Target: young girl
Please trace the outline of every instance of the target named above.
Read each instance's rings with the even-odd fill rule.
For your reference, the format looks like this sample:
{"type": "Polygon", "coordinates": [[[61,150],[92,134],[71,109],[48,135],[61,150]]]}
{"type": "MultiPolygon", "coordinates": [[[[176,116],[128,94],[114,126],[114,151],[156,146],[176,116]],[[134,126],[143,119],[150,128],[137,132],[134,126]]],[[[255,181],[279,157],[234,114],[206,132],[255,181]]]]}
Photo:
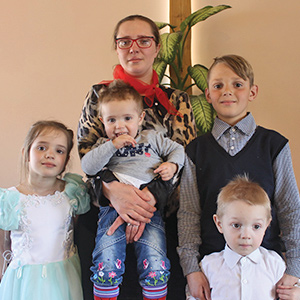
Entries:
{"type": "Polygon", "coordinates": [[[23,178],[18,186],[7,189],[0,189],[0,228],[11,231],[11,237],[12,259],[5,273],[0,286],[0,299],[11,300],[83,300],[82,294],[79,258],[73,240],[72,215],[86,213],[89,209],[89,198],[86,187],[80,176],[75,174],[66,174],[63,179],[60,179],[68,161],[73,144],[73,132],[62,124],[54,121],[39,121],[32,126],[26,138],[22,152],[22,164],[23,178]]]}

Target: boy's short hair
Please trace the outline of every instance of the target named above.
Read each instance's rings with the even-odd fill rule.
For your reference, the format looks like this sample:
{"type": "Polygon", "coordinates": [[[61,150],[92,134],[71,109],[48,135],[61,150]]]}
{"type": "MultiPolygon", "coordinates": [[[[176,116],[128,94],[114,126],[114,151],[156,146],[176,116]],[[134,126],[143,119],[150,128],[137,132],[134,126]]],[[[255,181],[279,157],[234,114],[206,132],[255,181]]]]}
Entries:
{"type": "Polygon", "coordinates": [[[217,201],[217,210],[216,214],[220,217],[223,216],[227,205],[235,201],[243,201],[250,205],[259,205],[263,206],[266,210],[266,215],[267,219],[271,219],[271,204],[268,195],[262,187],[257,183],[250,180],[247,175],[238,175],[224,187],[221,190],[218,196],[217,201]]]}
{"type": "Polygon", "coordinates": [[[102,105],[111,101],[124,101],[129,99],[135,101],[137,106],[137,111],[141,114],[143,110],[143,99],[141,95],[130,85],[126,83],[122,80],[121,79],[117,79],[113,81],[107,86],[101,89],[99,94],[98,109],[100,115],[101,117],[101,107],[102,105]]]}
{"type": "Polygon", "coordinates": [[[226,65],[235,73],[244,80],[245,80],[249,79],[250,85],[251,88],[254,84],[254,73],[252,67],[247,60],[240,56],[236,55],[225,55],[223,56],[214,58],[214,62],[213,63],[210,67],[208,71],[207,79],[207,83],[209,83],[210,73],[214,66],[220,63],[224,63],[226,65]]]}

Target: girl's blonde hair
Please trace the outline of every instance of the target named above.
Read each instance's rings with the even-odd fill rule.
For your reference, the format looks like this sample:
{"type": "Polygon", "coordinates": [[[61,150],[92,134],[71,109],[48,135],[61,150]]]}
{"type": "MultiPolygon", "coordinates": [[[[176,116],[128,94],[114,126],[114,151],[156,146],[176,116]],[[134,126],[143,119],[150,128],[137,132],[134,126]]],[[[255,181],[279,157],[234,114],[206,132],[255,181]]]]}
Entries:
{"type": "Polygon", "coordinates": [[[258,205],[263,206],[266,210],[266,215],[267,219],[271,219],[271,205],[269,197],[265,191],[258,183],[251,181],[247,175],[238,175],[224,187],[221,190],[218,196],[217,201],[217,211],[216,213],[220,219],[224,214],[227,205],[235,201],[242,201],[250,205],[258,205]]]}
{"type": "Polygon", "coordinates": [[[36,138],[42,133],[52,131],[59,131],[63,132],[66,136],[67,140],[67,153],[65,165],[61,173],[63,173],[70,157],[70,153],[73,147],[73,137],[74,135],[72,130],[67,128],[64,124],[56,121],[52,121],[42,120],[43,121],[38,121],[32,125],[26,136],[23,147],[22,151],[21,170],[22,178],[27,177],[29,168],[28,166],[29,158],[29,153],[32,145],[36,138]]]}

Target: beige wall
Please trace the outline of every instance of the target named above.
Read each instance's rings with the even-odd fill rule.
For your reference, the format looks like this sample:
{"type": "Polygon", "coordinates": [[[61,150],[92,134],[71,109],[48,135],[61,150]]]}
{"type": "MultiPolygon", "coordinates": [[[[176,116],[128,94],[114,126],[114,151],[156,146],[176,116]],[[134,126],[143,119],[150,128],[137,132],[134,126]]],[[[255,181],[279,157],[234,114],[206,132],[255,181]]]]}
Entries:
{"type": "MultiPolygon", "coordinates": [[[[129,14],[137,13],[144,14],[158,21],[168,21],[168,0],[139,1],[133,0],[113,0],[109,1],[97,0],[34,0],[20,1],[2,1],[0,13],[0,87],[1,93],[0,130],[0,187],[7,187],[18,183],[19,159],[20,149],[29,126],[38,119],[59,119],[76,131],[77,123],[85,95],[92,84],[111,77],[112,67],[118,60],[112,48],[112,35],[113,27],[119,19],[129,14]]],[[[300,62],[297,55],[300,51],[300,40],[297,30],[300,25],[300,3],[295,0],[284,2],[277,0],[212,1],[194,0],[193,11],[205,5],[229,4],[233,8],[217,15],[196,26],[194,35],[198,37],[198,42],[194,43],[194,63],[200,63],[209,66],[215,56],[230,53],[240,54],[248,59],[255,69],[256,81],[260,88],[258,99],[250,107],[258,123],[262,125],[279,131],[290,139],[295,171],[299,183],[300,181],[300,142],[298,138],[299,120],[297,114],[300,104],[297,93],[300,62]]],[[[71,171],[81,173],[77,152],[73,150],[71,171]]]]}
{"type": "MultiPolygon", "coordinates": [[[[117,63],[117,58],[112,47],[112,39],[113,29],[118,20],[130,14],[143,14],[160,21],[168,21],[169,9],[169,1],[165,0],[138,1],[102,0],[29,0],[23,1],[13,0],[11,1],[1,1],[0,20],[0,89],[1,93],[0,126],[0,139],[1,143],[0,152],[0,187],[6,187],[19,183],[19,156],[24,138],[31,124],[40,119],[58,119],[76,131],[78,120],[85,96],[91,85],[105,79],[112,79],[112,66],[117,63]]],[[[72,171],[81,173],[78,155],[76,149],[72,155],[72,171]]]]}
{"type": "Polygon", "coordinates": [[[245,57],[253,65],[255,76],[255,80],[259,87],[258,98],[249,106],[258,124],[278,131],[289,139],[292,154],[293,164],[298,184],[300,183],[300,141],[299,137],[300,123],[300,102],[299,89],[300,67],[300,37],[299,33],[300,23],[300,2],[296,0],[285,1],[275,0],[227,0],[222,1],[192,0],[192,10],[194,11],[206,5],[213,5],[226,4],[233,7],[207,19],[201,24],[197,24],[193,33],[193,40],[198,39],[193,45],[193,64],[199,63],[208,67],[212,62],[213,57],[234,53],[245,57]]]}

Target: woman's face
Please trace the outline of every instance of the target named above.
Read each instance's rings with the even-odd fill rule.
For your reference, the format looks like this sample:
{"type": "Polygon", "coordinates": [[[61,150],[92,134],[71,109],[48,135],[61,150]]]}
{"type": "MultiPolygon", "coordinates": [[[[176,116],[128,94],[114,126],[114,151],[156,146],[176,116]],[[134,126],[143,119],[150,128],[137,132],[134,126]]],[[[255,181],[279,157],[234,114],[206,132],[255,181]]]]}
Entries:
{"type": "MultiPolygon", "coordinates": [[[[116,49],[119,59],[119,61],[126,73],[147,83],[151,83],[153,64],[154,60],[157,55],[159,51],[160,45],[157,46],[154,40],[153,41],[151,47],[142,49],[138,47],[137,43],[135,41],[130,49],[116,49]]],[[[153,36],[152,30],[150,25],[146,22],[141,20],[136,19],[131,21],[127,21],[121,24],[118,31],[117,38],[128,38],[135,39],[141,37],[149,36],[153,36]]]]}

